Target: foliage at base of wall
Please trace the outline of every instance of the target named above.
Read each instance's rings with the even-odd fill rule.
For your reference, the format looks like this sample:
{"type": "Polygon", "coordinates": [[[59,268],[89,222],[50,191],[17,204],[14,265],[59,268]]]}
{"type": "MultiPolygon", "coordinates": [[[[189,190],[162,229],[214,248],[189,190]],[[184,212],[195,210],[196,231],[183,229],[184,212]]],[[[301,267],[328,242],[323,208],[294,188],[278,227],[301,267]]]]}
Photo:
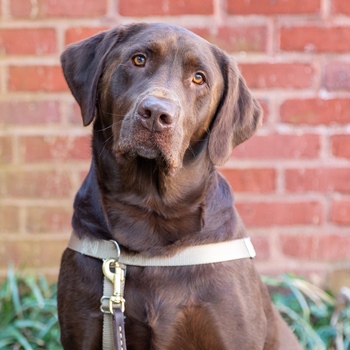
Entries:
{"type": "Polygon", "coordinates": [[[263,281],[269,288],[272,300],[275,305],[294,332],[305,350],[350,350],[350,289],[346,287],[342,288],[337,296],[333,296],[308,282],[300,278],[290,275],[283,275],[279,277],[270,277],[264,276],[263,281]]]}
{"type": "Polygon", "coordinates": [[[10,268],[6,279],[0,288],[0,349],[8,350],[21,349],[29,350],[38,349],[44,349],[57,350],[62,349],[59,340],[60,333],[58,323],[56,293],[57,288],[56,284],[49,284],[44,277],[25,276],[14,272],[13,268],[10,268]]]}
{"type": "MultiPolygon", "coordinates": [[[[291,275],[283,275],[279,277],[262,277],[269,288],[273,302],[299,339],[305,350],[350,350],[350,289],[344,288],[337,298],[302,279],[291,275]]],[[[56,294],[57,287],[55,283],[51,284],[43,277],[26,276],[20,273],[15,273],[14,269],[10,267],[6,279],[0,287],[0,349],[7,350],[21,349],[28,350],[45,349],[56,350],[60,349],[56,294]]]]}

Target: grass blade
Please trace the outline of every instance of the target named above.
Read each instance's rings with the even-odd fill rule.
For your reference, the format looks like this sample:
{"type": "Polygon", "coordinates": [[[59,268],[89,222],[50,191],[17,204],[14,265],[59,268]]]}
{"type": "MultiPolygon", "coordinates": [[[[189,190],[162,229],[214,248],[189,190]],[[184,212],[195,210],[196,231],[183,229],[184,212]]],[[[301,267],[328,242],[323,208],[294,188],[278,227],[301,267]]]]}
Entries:
{"type": "Polygon", "coordinates": [[[11,294],[11,298],[15,311],[18,316],[23,318],[23,315],[22,308],[20,300],[18,284],[16,276],[14,270],[15,269],[11,266],[8,271],[8,275],[9,291],[11,294]]]}

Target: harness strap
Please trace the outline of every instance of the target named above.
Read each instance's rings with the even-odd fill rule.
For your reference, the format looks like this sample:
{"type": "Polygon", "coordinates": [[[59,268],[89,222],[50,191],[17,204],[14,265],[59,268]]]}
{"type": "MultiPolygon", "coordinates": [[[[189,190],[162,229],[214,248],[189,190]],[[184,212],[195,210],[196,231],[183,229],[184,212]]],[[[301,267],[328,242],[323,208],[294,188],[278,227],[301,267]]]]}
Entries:
{"type": "MultiPolygon", "coordinates": [[[[119,262],[131,266],[181,266],[205,264],[222,262],[246,258],[254,258],[256,254],[249,237],[223,242],[186,247],[174,255],[170,256],[160,256],[150,257],[139,254],[135,254],[120,252],[119,262]]],[[[95,258],[104,259],[116,256],[116,247],[114,241],[100,240],[92,239],[88,237],[79,238],[77,234],[73,230],[68,246],[71,249],[95,258]]]]}
{"type": "Polygon", "coordinates": [[[254,258],[256,254],[249,237],[230,241],[201,245],[197,246],[185,247],[176,254],[172,256],[163,256],[149,257],[138,254],[130,254],[120,251],[119,245],[114,241],[92,239],[88,237],[80,237],[73,231],[67,247],[82,254],[95,258],[101,259],[103,263],[104,282],[103,293],[101,300],[101,310],[104,314],[103,321],[103,350],[126,350],[125,332],[124,325],[124,295],[125,265],[129,265],[145,267],[150,266],[182,266],[215,263],[246,258],[254,258]],[[120,280],[116,279],[109,269],[109,260],[115,261],[116,270],[123,275],[120,280]],[[113,309],[113,305],[119,306],[113,309]]]}

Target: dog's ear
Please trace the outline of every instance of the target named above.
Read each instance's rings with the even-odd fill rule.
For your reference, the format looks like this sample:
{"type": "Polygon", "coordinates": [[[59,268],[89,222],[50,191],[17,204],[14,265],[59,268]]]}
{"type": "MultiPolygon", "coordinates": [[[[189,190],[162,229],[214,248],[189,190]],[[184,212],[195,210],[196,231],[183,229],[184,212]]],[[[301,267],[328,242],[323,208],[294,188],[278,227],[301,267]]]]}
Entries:
{"type": "Polygon", "coordinates": [[[80,107],[84,125],[85,126],[89,125],[94,118],[95,113],[97,86],[103,70],[105,60],[109,52],[113,48],[117,41],[120,30],[117,28],[110,31],[102,32],[92,37],[68,46],[61,56],[61,62],[64,75],[70,89],[80,107]]]}
{"type": "Polygon", "coordinates": [[[125,39],[126,39],[149,25],[145,23],[140,23],[121,26],[108,31],[102,32],[92,37],[68,46],[61,56],[61,62],[65,78],[72,93],[80,107],[84,125],[87,126],[93,121],[95,115],[97,91],[98,84],[103,71],[106,59],[111,50],[125,39]]]}
{"type": "Polygon", "coordinates": [[[212,162],[216,165],[223,165],[229,157],[234,147],[238,145],[253,135],[254,133],[261,124],[262,118],[262,110],[259,104],[249,90],[236,65],[231,59],[226,56],[221,55],[221,68],[224,80],[224,91],[214,120],[211,126],[208,146],[209,156],[212,162]]]}

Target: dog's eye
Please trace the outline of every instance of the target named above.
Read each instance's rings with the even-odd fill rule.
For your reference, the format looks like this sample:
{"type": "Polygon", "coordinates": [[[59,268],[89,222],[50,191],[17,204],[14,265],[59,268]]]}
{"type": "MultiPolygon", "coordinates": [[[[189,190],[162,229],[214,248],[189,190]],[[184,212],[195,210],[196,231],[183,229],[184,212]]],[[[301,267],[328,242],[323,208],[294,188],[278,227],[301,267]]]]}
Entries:
{"type": "Polygon", "coordinates": [[[194,83],[198,85],[200,85],[204,83],[205,81],[205,76],[201,73],[196,73],[193,78],[192,81],[194,83]]]}
{"type": "Polygon", "coordinates": [[[134,56],[132,59],[133,63],[137,66],[141,67],[145,65],[146,61],[146,57],[143,55],[139,55],[141,54],[134,56]]]}

